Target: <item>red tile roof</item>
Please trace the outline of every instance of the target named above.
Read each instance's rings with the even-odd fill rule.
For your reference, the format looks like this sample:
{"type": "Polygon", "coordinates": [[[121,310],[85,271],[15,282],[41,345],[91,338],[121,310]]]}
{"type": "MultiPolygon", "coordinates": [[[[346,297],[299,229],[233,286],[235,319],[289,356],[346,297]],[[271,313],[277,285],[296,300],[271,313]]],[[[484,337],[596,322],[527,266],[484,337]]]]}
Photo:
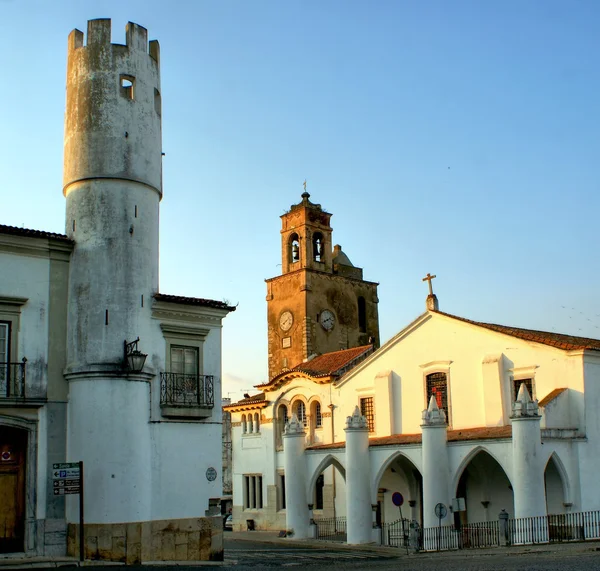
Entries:
{"type": "Polygon", "coordinates": [[[567,388],[558,388],[553,390],[542,399],[538,402],[538,405],[542,407],[546,406],[548,404],[555,399],[561,394],[567,390],[567,388]]]}
{"type": "Polygon", "coordinates": [[[335,375],[339,376],[355,366],[373,352],[373,345],[366,345],[359,347],[327,353],[317,356],[310,360],[295,366],[291,370],[305,373],[310,376],[314,377],[318,377],[335,375]]]}
{"type": "Polygon", "coordinates": [[[193,305],[217,308],[235,312],[237,306],[231,306],[225,302],[207,299],[172,295],[160,293],[156,293],[153,298],[156,300],[171,303],[193,305]]]}
{"type": "Polygon", "coordinates": [[[36,238],[43,238],[59,240],[64,242],[73,243],[73,241],[64,234],[55,233],[37,230],[16,227],[0,224],[0,233],[21,236],[36,238]]]}
{"type": "Polygon", "coordinates": [[[436,313],[467,323],[512,336],[520,339],[539,343],[565,350],[581,350],[588,349],[600,351],[600,340],[563,334],[511,327],[474,321],[439,311],[434,311],[436,313]]]}
{"type": "MultiPolygon", "coordinates": [[[[512,428],[509,424],[508,426],[492,427],[480,427],[455,430],[448,430],[447,435],[448,442],[500,439],[509,439],[512,435],[512,428]]],[[[422,442],[422,436],[419,432],[418,434],[399,434],[382,437],[375,437],[369,438],[369,446],[375,447],[380,446],[398,445],[419,444],[422,442]]],[[[318,445],[307,447],[308,450],[317,450],[341,448],[346,447],[344,442],[330,444],[318,445]]]]}
{"type": "Polygon", "coordinates": [[[260,393],[244,398],[237,402],[224,406],[223,409],[228,410],[240,408],[247,408],[252,407],[254,408],[258,405],[262,406],[266,406],[269,402],[265,400],[265,393],[260,393]]]}

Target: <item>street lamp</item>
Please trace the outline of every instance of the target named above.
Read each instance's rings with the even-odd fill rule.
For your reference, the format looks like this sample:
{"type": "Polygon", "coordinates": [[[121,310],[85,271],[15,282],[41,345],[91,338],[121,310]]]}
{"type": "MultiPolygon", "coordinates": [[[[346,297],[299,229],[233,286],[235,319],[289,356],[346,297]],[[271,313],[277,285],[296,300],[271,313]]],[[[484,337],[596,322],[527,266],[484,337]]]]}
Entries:
{"type": "Polygon", "coordinates": [[[139,336],[137,339],[131,342],[124,341],[124,368],[130,372],[141,372],[143,369],[147,355],[139,351],[138,348],[139,336]]]}

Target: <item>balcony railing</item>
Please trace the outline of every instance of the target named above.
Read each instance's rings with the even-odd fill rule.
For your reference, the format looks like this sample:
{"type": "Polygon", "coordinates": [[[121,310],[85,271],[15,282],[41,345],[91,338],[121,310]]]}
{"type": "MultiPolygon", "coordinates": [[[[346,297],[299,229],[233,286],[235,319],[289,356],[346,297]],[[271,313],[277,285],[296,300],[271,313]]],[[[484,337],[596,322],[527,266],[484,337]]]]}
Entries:
{"type": "Polygon", "coordinates": [[[24,357],[21,362],[16,362],[12,363],[8,362],[0,363],[0,399],[15,398],[25,398],[26,363],[27,361],[24,357]]]}
{"type": "Polygon", "coordinates": [[[160,374],[161,382],[161,406],[174,407],[189,407],[214,408],[214,377],[211,375],[193,375],[169,372],[163,372],[160,374]]]}

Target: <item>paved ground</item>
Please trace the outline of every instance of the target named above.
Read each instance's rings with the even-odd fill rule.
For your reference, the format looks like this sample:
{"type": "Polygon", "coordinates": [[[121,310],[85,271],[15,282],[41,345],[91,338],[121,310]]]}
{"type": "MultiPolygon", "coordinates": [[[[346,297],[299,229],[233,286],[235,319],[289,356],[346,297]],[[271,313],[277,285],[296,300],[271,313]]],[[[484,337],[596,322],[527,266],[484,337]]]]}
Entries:
{"type": "MultiPolygon", "coordinates": [[[[312,571],[329,570],[335,565],[335,571],[352,571],[375,568],[379,571],[449,571],[580,571],[600,571],[600,543],[555,544],[551,545],[473,550],[450,552],[410,554],[396,548],[369,546],[354,546],[316,541],[297,541],[286,538],[279,538],[274,532],[226,532],[225,537],[225,561],[221,563],[204,562],[196,564],[167,562],[163,564],[134,567],[135,571],[154,571],[158,569],[167,571],[230,570],[234,571],[267,570],[291,567],[308,568],[312,571]]],[[[20,561],[0,559],[0,571],[12,569],[55,569],[59,566],[62,571],[75,570],[79,564],[75,559],[58,558],[53,560],[20,561]]],[[[86,562],[85,566],[109,566],[96,562],[86,562]]]]}

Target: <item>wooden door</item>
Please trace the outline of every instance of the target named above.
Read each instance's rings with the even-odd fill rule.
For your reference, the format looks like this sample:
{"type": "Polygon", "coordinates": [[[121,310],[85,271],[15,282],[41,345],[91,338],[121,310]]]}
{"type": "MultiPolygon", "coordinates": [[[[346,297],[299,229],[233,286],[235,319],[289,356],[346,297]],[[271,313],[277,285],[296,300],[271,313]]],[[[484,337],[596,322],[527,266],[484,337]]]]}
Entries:
{"type": "Polygon", "coordinates": [[[25,491],[27,432],[22,430],[0,425],[0,553],[24,552],[25,491]]]}

